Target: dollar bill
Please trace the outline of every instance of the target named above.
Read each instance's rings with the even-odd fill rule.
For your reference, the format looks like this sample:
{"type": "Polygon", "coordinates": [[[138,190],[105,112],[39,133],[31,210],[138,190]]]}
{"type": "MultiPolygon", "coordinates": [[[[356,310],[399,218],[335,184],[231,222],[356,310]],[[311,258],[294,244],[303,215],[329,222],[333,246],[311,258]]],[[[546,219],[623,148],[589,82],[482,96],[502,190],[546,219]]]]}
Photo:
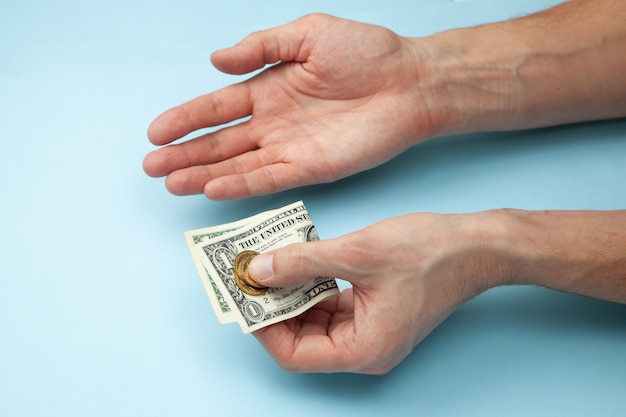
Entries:
{"type": "Polygon", "coordinates": [[[215,278],[202,262],[195,248],[196,245],[208,242],[218,237],[244,228],[252,222],[259,221],[270,214],[271,210],[239,221],[188,231],[184,232],[184,237],[198,273],[219,323],[224,324],[235,322],[237,321],[236,316],[231,309],[229,304],[220,290],[217,286],[215,278]]]}
{"type": "Polygon", "coordinates": [[[214,278],[203,264],[195,250],[195,245],[208,242],[214,238],[240,228],[241,226],[236,223],[211,227],[190,231],[184,233],[185,239],[196,268],[219,323],[223,324],[235,322],[236,318],[224,296],[215,282],[214,278]]]}
{"type": "Polygon", "coordinates": [[[253,250],[260,253],[298,242],[319,240],[317,232],[302,201],[275,210],[271,210],[236,222],[185,232],[185,239],[214,311],[220,323],[238,322],[243,332],[248,333],[269,325],[297,316],[321,301],[340,294],[334,277],[317,277],[306,283],[287,287],[271,288],[263,295],[255,296],[244,293],[235,283],[233,265],[236,254],[245,250],[253,250]]]}

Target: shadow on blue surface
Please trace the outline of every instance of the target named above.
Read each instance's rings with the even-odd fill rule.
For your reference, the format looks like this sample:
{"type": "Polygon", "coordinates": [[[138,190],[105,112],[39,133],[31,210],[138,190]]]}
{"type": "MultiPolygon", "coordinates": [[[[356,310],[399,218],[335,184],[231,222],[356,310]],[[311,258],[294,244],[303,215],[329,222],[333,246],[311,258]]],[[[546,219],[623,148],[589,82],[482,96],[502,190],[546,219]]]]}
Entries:
{"type": "MultiPolygon", "coordinates": [[[[306,187],[306,193],[325,200],[348,195],[365,201],[384,200],[399,208],[397,214],[415,211],[442,211],[442,197],[449,195],[447,203],[443,205],[446,212],[461,212],[503,207],[511,207],[535,209],[620,209],[623,193],[611,198],[609,190],[605,190],[608,195],[600,195],[602,186],[618,186],[624,192],[622,184],[607,184],[603,176],[618,169],[626,163],[626,155],[619,151],[626,128],[626,119],[621,119],[519,131],[478,133],[469,135],[444,137],[417,145],[383,165],[331,184],[325,184],[306,187]],[[564,193],[569,193],[569,200],[579,201],[563,207],[564,193]],[[538,190],[540,182],[547,190],[538,190]],[[568,184],[570,188],[563,188],[561,184],[568,184]],[[596,201],[603,201],[603,205],[598,205],[596,201]],[[576,183],[573,189],[570,182],[576,183]],[[436,207],[432,202],[437,199],[436,207]]],[[[292,195],[302,194],[302,190],[292,191],[292,195]]]]}
{"type": "MultiPolygon", "coordinates": [[[[553,342],[571,339],[572,343],[588,345],[586,349],[593,364],[603,352],[595,342],[609,338],[623,341],[622,346],[626,346],[626,305],[610,303],[534,287],[510,287],[491,290],[462,307],[417,346],[404,362],[387,375],[380,377],[350,374],[309,374],[296,376],[285,374],[290,384],[295,384],[313,396],[340,395],[347,400],[362,399],[383,391],[401,381],[414,381],[416,386],[441,383],[440,377],[446,374],[451,386],[456,385],[464,372],[477,373],[488,380],[490,375],[507,372],[510,368],[517,371],[510,378],[524,378],[524,372],[533,375],[544,372],[561,372],[590,365],[581,362],[581,357],[571,357],[568,351],[554,351],[562,344],[553,342]],[[523,344],[529,345],[525,357],[509,357],[507,346],[523,344]],[[454,349],[466,350],[464,362],[452,363],[446,353],[454,349]],[[547,369],[545,365],[546,357],[553,356],[554,369],[547,369]],[[519,367],[519,361],[526,362],[526,367],[519,367]]],[[[453,355],[458,362],[459,357],[457,353],[453,355]]]]}

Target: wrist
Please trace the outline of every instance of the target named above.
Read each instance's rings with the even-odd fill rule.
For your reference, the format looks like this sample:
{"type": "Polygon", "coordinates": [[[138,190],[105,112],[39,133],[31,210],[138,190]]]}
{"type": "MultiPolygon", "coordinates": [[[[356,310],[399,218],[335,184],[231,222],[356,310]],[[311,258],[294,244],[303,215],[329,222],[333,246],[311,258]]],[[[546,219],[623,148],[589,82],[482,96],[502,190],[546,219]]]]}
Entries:
{"type": "Polygon", "coordinates": [[[505,210],[489,210],[474,213],[462,214],[461,227],[463,239],[459,240],[464,243],[465,251],[457,257],[467,264],[463,275],[467,277],[465,284],[468,294],[475,295],[494,287],[512,284],[512,279],[518,275],[520,261],[515,249],[516,245],[512,235],[510,221],[505,210]]]}
{"type": "Polygon", "coordinates": [[[421,46],[426,50],[430,89],[433,95],[434,120],[438,121],[441,135],[461,134],[482,131],[505,130],[517,125],[516,119],[519,115],[519,108],[521,89],[518,70],[525,55],[524,47],[515,36],[496,25],[490,25],[477,28],[459,29],[438,33],[422,39],[421,46]]]}

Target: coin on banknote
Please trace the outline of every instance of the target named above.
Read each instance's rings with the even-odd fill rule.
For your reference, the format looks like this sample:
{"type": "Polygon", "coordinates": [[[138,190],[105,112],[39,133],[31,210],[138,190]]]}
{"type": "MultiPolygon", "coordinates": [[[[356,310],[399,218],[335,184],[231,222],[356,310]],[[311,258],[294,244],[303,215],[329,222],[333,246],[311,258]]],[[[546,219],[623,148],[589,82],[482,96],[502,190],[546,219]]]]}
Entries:
{"type": "Polygon", "coordinates": [[[263,295],[268,289],[268,287],[262,285],[253,280],[248,274],[248,265],[253,258],[259,254],[259,252],[248,250],[238,253],[235,258],[233,263],[234,271],[234,280],[241,290],[250,295],[263,295]]]}
{"type": "Polygon", "coordinates": [[[253,258],[259,254],[258,252],[250,250],[245,250],[236,255],[233,266],[236,273],[240,275],[241,279],[249,285],[255,288],[261,289],[268,288],[254,281],[248,274],[248,268],[249,264],[253,258]]]}
{"type": "Polygon", "coordinates": [[[252,296],[259,296],[264,294],[267,292],[268,288],[261,289],[250,286],[247,282],[242,279],[240,274],[234,274],[234,280],[237,286],[245,293],[252,296]]]}

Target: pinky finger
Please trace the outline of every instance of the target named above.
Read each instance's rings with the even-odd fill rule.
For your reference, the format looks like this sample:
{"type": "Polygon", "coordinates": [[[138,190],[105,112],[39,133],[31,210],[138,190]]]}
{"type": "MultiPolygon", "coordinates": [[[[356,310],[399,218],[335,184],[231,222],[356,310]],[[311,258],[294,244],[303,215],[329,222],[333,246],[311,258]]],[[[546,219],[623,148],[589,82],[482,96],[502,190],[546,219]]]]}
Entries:
{"type": "Polygon", "coordinates": [[[294,178],[294,174],[290,164],[286,163],[281,163],[262,167],[248,173],[227,175],[215,178],[204,185],[204,194],[209,198],[213,200],[227,200],[238,199],[261,195],[270,194],[303,185],[309,185],[298,178],[294,178]]]}

